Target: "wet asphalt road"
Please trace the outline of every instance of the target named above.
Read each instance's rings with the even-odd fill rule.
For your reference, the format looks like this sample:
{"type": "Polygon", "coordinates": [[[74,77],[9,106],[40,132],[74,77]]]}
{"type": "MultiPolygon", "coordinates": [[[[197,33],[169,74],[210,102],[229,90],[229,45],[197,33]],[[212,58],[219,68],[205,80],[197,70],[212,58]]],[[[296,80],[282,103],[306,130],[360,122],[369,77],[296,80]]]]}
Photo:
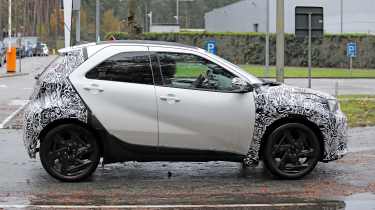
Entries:
{"type": "MultiPolygon", "coordinates": [[[[28,57],[22,59],[22,73],[28,73],[28,75],[14,77],[0,78],[0,124],[8,116],[15,111],[24,103],[23,101],[28,99],[32,92],[35,82],[34,78],[36,74],[44,69],[56,56],[50,56],[46,57],[28,57]]],[[[0,67],[0,75],[6,73],[5,67],[0,67]]],[[[19,68],[19,59],[17,60],[17,64],[19,68]]],[[[19,73],[19,69],[17,70],[19,73]]]]}
{"type": "MultiPolygon", "coordinates": [[[[375,149],[372,142],[375,135],[375,127],[350,130],[350,147],[353,152],[348,154],[344,159],[326,164],[320,163],[313,173],[300,180],[275,180],[261,167],[243,169],[241,164],[224,162],[192,163],[170,163],[166,162],[144,163],[132,162],[100,166],[95,173],[91,180],[80,183],[62,183],[50,177],[43,169],[39,160],[30,160],[27,156],[22,143],[22,130],[10,130],[0,129],[0,207],[11,207],[15,205],[61,205],[107,205],[167,205],[248,204],[301,204],[312,203],[311,206],[305,205],[298,209],[374,209],[375,208],[375,149]],[[171,177],[167,177],[169,172],[173,173],[171,177]]],[[[283,207],[258,207],[253,209],[296,209],[298,206],[283,207]]]]}

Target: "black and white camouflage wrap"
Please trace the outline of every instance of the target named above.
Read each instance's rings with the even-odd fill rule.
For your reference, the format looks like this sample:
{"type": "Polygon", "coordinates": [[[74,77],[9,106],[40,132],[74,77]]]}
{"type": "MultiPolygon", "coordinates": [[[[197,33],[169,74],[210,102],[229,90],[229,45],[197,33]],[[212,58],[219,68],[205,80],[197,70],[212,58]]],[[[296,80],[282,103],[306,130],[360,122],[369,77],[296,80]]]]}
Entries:
{"type": "Polygon", "coordinates": [[[288,86],[286,85],[281,85],[279,86],[262,86],[255,89],[254,98],[256,109],[256,115],[254,133],[248,153],[244,161],[245,165],[252,166],[258,165],[260,148],[263,137],[268,127],[278,120],[290,116],[294,115],[302,116],[314,123],[319,127],[323,137],[324,143],[324,150],[323,161],[328,161],[335,160],[342,157],[347,151],[347,121],[345,115],[338,109],[334,114],[330,111],[326,100],[333,97],[314,90],[288,86]]]}
{"type": "Polygon", "coordinates": [[[27,106],[24,113],[24,130],[23,137],[25,146],[30,157],[34,159],[40,143],[39,140],[39,135],[41,132],[48,124],[57,120],[66,119],[76,119],[85,123],[87,122],[88,115],[88,111],[85,105],[67,78],[71,72],[77,68],[80,64],[84,62],[84,56],[82,50],[70,51],[68,54],[62,56],[55,62],[51,65],[40,75],[33,93],[31,97],[31,101],[27,106]]]}

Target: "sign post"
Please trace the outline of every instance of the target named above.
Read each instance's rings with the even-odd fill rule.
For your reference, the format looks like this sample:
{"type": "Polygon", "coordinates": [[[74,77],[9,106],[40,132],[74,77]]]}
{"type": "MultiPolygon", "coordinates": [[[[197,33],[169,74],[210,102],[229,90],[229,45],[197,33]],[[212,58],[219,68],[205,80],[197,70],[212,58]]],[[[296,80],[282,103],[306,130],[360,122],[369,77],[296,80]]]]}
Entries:
{"type": "Polygon", "coordinates": [[[284,82],[284,74],[285,44],[285,28],[284,11],[284,0],[277,0],[276,9],[276,78],[277,82],[285,83],[284,82]]]}
{"type": "Polygon", "coordinates": [[[73,11],[76,11],[76,43],[79,44],[80,42],[81,37],[80,34],[81,32],[80,27],[81,29],[80,22],[80,14],[81,0],[74,0],[73,3],[73,11]]]}
{"type": "Polygon", "coordinates": [[[19,33],[17,35],[17,45],[20,50],[19,55],[20,53],[19,57],[20,55],[19,62],[19,69],[20,69],[19,71],[21,74],[22,70],[22,59],[24,53],[25,53],[22,49],[21,51],[22,47],[22,35],[23,34],[19,33]]]}
{"type": "Polygon", "coordinates": [[[216,55],[217,53],[216,41],[215,40],[211,40],[207,42],[205,48],[207,52],[208,50],[208,52],[216,55]]]}
{"type": "Polygon", "coordinates": [[[270,54],[269,49],[270,51],[270,45],[269,40],[270,42],[270,26],[269,22],[270,10],[269,12],[270,4],[270,0],[266,0],[266,35],[265,58],[265,72],[264,77],[269,77],[269,58],[270,54]]]}
{"type": "Polygon", "coordinates": [[[351,42],[347,43],[347,57],[349,57],[349,68],[351,74],[352,72],[353,62],[353,58],[357,57],[357,46],[356,42],[351,42]]]}
{"type": "Polygon", "coordinates": [[[73,4],[72,0],[65,0],[63,1],[64,13],[64,27],[65,47],[70,47],[71,45],[71,27],[72,5],[73,4]]]}
{"type": "Polygon", "coordinates": [[[324,27],[323,20],[323,7],[295,7],[296,12],[295,17],[296,22],[295,27],[296,38],[303,40],[307,39],[308,43],[307,49],[308,55],[307,61],[308,63],[308,88],[312,87],[312,38],[318,39],[323,37],[324,30],[323,25],[324,27]]]}
{"type": "Polygon", "coordinates": [[[100,42],[100,0],[96,0],[96,42],[100,42]]]}
{"type": "Polygon", "coordinates": [[[7,55],[7,73],[15,73],[16,71],[16,47],[14,46],[12,46],[12,10],[12,2],[13,1],[9,0],[8,4],[9,8],[8,26],[8,35],[9,37],[7,55]]]}
{"type": "Polygon", "coordinates": [[[308,88],[311,88],[312,86],[312,67],[312,13],[309,13],[308,16],[308,23],[309,27],[308,36],[308,88]]]}

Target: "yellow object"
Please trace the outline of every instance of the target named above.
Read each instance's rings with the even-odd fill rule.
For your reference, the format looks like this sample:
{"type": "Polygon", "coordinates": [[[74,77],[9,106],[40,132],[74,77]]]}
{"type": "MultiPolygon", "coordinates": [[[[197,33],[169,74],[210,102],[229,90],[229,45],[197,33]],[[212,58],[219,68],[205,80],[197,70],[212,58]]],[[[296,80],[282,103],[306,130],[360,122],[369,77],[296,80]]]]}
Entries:
{"type": "Polygon", "coordinates": [[[13,48],[7,49],[7,72],[10,73],[15,73],[16,71],[16,48],[15,48],[11,47],[13,48]]]}

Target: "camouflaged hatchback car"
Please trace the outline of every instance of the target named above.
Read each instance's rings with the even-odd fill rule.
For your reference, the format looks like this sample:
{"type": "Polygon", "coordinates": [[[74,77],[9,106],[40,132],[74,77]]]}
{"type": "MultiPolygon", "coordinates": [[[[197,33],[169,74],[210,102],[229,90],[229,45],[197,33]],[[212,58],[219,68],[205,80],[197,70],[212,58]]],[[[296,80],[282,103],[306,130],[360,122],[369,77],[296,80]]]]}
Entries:
{"type": "Polygon", "coordinates": [[[312,171],[319,161],[324,162],[335,160],[343,156],[347,152],[346,119],[340,110],[337,100],[331,96],[314,90],[287,86],[282,84],[262,81],[242,70],[237,66],[225,60],[198,48],[174,43],[143,41],[124,41],[84,45],[60,50],[60,56],[42,72],[38,75],[35,90],[25,112],[24,142],[30,158],[35,158],[38,151],[43,166],[50,175],[64,181],[77,181],[89,177],[95,170],[102,157],[104,164],[128,161],[229,161],[240,162],[247,166],[255,166],[262,159],[271,173],[278,177],[292,179],[302,177],[312,171]]]}

